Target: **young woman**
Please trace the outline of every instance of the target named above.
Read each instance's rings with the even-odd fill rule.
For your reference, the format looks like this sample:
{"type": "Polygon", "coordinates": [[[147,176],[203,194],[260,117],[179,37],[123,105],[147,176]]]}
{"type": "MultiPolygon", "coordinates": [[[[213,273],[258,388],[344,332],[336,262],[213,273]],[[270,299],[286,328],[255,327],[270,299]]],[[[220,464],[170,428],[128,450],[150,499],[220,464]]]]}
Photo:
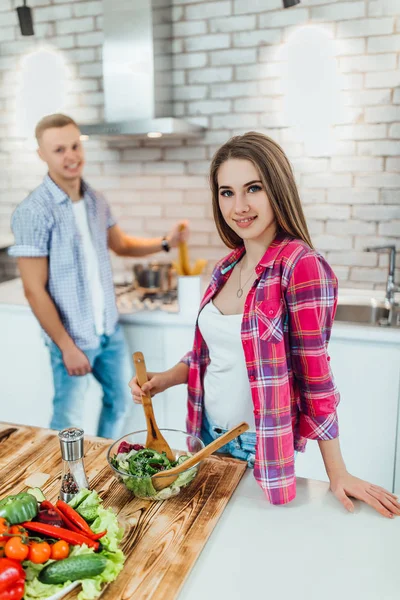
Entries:
{"type": "Polygon", "coordinates": [[[141,391],[149,391],[153,396],[176,384],[188,383],[188,430],[208,443],[241,421],[249,422],[250,430],[223,448],[233,456],[246,460],[254,469],[254,476],[272,504],[284,504],[296,496],[295,453],[304,450],[308,438],[318,441],[333,493],[350,512],[354,507],[349,495],[364,501],[388,518],[400,513],[400,505],[394,495],[382,488],[358,479],[347,472],[340,450],[336,409],[340,398],[331,372],[327,348],[337,302],[337,279],[325,259],[313,249],[290,164],[282,149],[271,139],[259,133],[251,132],[233,138],[219,149],[212,160],[210,176],[214,217],[221,239],[233,251],[216,265],[200,307],[193,348],[178,364],[166,372],[149,374],[149,382],[141,389],[134,377],[130,383],[134,401],[141,403],[141,391]]]}

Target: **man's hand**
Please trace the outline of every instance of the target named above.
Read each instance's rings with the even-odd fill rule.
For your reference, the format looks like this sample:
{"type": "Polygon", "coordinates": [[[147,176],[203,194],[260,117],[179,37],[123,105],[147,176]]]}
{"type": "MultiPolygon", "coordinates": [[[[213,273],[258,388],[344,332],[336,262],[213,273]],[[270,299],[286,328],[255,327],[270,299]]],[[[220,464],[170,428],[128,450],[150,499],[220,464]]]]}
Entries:
{"type": "Polygon", "coordinates": [[[72,345],[67,349],[62,352],[63,361],[69,375],[72,376],[82,376],[92,371],[91,366],[89,361],[86,355],[76,345],[72,345]]]}
{"type": "Polygon", "coordinates": [[[177,223],[170,232],[167,238],[168,242],[171,247],[177,247],[180,243],[188,240],[189,236],[189,232],[188,221],[182,220],[177,223]]]}

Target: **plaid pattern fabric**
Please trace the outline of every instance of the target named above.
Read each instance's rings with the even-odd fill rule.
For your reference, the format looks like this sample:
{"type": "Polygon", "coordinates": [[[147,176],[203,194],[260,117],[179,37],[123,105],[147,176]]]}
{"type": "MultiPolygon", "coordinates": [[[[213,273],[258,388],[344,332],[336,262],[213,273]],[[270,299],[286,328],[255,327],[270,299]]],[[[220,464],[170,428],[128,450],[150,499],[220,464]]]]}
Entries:
{"type": "MultiPolygon", "coordinates": [[[[339,436],[336,410],[339,400],[339,395],[332,376],[327,348],[337,302],[337,278],[323,257],[302,242],[284,234],[278,234],[256,268],[257,278],[246,298],[242,323],[242,341],[254,407],[257,440],[254,476],[272,504],[282,504],[291,501],[296,496],[296,484],[294,466],[294,451],[305,451],[307,438],[329,440],[339,436]]],[[[203,407],[203,376],[209,362],[208,350],[197,325],[193,348],[182,360],[189,366],[188,383],[188,407],[187,428],[190,433],[200,435],[203,407]]],[[[214,297],[228,279],[234,266],[244,254],[244,247],[235,250],[217,264],[199,310],[214,297]]]]}
{"type": "MultiPolygon", "coordinates": [[[[86,265],[80,235],[76,225],[72,204],[67,194],[57,186],[47,174],[42,184],[31,193],[14,211],[11,224],[16,244],[9,249],[9,254],[18,257],[49,257],[48,291],[58,309],[63,325],[78,347],[84,350],[98,347],[99,339],[96,333],[90,293],[86,271],[86,265]]],[[[105,298],[105,335],[111,335],[115,330],[118,319],[110,260],[108,251],[107,230],[115,223],[105,199],[82,181],[82,188],[93,242],[99,261],[100,276],[105,298]]],[[[45,339],[49,342],[49,336],[44,332],[45,339]]]]}

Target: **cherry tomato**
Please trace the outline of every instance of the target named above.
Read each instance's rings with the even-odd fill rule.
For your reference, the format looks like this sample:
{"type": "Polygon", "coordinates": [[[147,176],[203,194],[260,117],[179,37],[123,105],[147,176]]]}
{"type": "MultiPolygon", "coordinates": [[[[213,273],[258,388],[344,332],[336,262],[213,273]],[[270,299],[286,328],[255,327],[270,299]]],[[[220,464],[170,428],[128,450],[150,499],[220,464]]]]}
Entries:
{"type": "Polygon", "coordinates": [[[46,542],[36,542],[34,541],[30,543],[29,550],[28,560],[29,560],[36,564],[41,564],[47,561],[50,557],[51,553],[51,549],[50,545],[46,542]]]}
{"type": "Polygon", "coordinates": [[[9,533],[10,533],[16,536],[19,535],[23,537],[23,538],[27,538],[28,536],[26,529],[19,525],[12,525],[9,529],[9,533]]]}
{"type": "Polygon", "coordinates": [[[29,546],[25,543],[23,541],[20,536],[10,537],[6,543],[4,549],[5,554],[7,558],[14,559],[19,561],[23,561],[27,558],[29,551],[29,546]]]}
{"type": "Polygon", "coordinates": [[[3,558],[5,555],[5,546],[6,542],[10,539],[7,535],[1,535],[9,533],[9,525],[5,518],[0,518],[0,558],[3,558]]]}
{"type": "Polygon", "coordinates": [[[69,549],[70,551],[69,545],[66,541],[62,540],[60,540],[56,542],[51,546],[51,558],[55,560],[61,560],[67,558],[69,555],[69,549]]]}
{"type": "Polygon", "coordinates": [[[0,535],[3,533],[7,533],[9,528],[9,525],[5,518],[0,517],[0,535]]]}

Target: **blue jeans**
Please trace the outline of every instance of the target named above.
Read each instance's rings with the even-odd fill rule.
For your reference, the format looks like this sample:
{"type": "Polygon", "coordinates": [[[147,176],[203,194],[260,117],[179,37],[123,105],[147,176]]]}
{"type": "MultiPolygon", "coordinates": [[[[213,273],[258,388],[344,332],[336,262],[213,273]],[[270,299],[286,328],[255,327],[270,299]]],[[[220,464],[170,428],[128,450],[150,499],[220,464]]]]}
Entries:
{"type": "MultiPolygon", "coordinates": [[[[129,406],[131,402],[131,396],[128,385],[132,373],[129,367],[129,355],[122,329],[119,324],[111,336],[102,335],[99,339],[99,344],[97,348],[84,351],[92,367],[92,374],[103,388],[102,408],[98,426],[97,435],[108,438],[118,438],[121,434],[121,429],[129,406]]],[[[50,425],[52,429],[60,430],[67,427],[76,426],[83,426],[82,408],[88,384],[88,376],[70,376],[65,367],[60,349],[52,342],[49,346],[55,393],[53,401],[53,414],[50,425]]]]}
{"type": "MultiPolygon", "coordinates": [[[[227,444],[221,447],[217,452],[228,454],[235,458],[246,461],[250,468],[254,468],[256,441],[256,432],[245,432],[227,444]]],[[[200,436],[205,445],[207,445],[224,434],[228,430],[220,427],[214,423],[211,424],[204,410],[203,415],[202,427],[200,436]]]]}

